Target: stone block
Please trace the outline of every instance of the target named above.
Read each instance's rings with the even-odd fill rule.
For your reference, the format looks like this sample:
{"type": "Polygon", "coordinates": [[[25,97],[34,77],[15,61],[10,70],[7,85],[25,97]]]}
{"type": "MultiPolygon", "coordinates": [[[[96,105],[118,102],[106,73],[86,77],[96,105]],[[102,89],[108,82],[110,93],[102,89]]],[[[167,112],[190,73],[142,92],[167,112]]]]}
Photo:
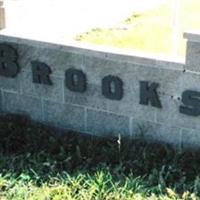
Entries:
{"type": "Polygon", "coordinates": [[[200,129],[200,116],[194,117],[195,116],[190,116],[180,113],[179,108],[182,104],[181,97],[182,99],[182,94],[185,90],[189,90],[200,91],[199,83],[200,81],[200,75],[190,72],[186,72],[181,75],[181,76],[177,77],[176,81],[173,83],[174,87],[175,90],[169,95],[162,95],[161,100],[163,104],[163,107],[161,111],[156,111],[156,121],[159,123],[163,123],[167,125],[175,126],[180,127],[191,129],[200,129]]]}
{"type": "Polygon", "coordinates": [[[65,101],[67,102],[85,106],[110,112],[113,112],[120,115],[131,116],[135,118],[139,118],[155,122],[155,115],[156,111],[161,109],[150,106],[145,106],[139,104],[140,89],[139,82],[144,81],[155,82],[160,84],[158,91],[159,95],[165,93],[169,96],[176,92],[176,88],[174,85],[176,81],[182,74],[182,70],[178,69],[160,69],[152,67],[146,67],[138,65],[122,62],[118,62],[111,60],[95,57],[85,57],[83,68],[83,71],[86,73],[88,86],[86,92],[82,94],[76,93],[69,91],[65,86],[65,101]],[[120,101],[116,100],[112,100],[105,98],[102,94],[101,86],[103,78],[109,75],[118,76],[122,80],[124,92],[123,93],[123,97],[120,101]]]}
{"type": "Polygon", "coordinates": [[[181,128],[169,125],[156,123],[145,121],[140,120],[132,119],[132,130],[131,132],[133,137],[136,138],[144,139],[148,141],[166,143],[172,145],[179,148],[181,147],[181,128]]]}
{"type": "Polygon", "coordinates": [[[149,132],[144,136],[149,140],[151,140],[160,142],[169,144],[175,147],[180,149],[181,147],[181,128],[169,125],[165,125],[161,124],[161,125],[156,126],[156,128],[154,128],[154,132],[149,132]]]}
{"type": "Polygon", "coordinates": [[[187,129],[182,129],[182,148],[185,149],[199,149],[200,147],[200,132],[199,130],[187,129]]]}
{"type": "Polygon", "coordinates": [[[185,63],[183,58],[179,59],[181,58],[174,60],[173,58],[173,61],[167,61],[167,60],[165,61],[161,60],[157,60],[156,63],[156,67],[165,69],[178,70],[176,69],[183,70],[184,70],[184,67],[185,63]]]}
{"type": "Polygon", "coordinates": [[[22,75],[20,74],[18,74],[17,77],[13,78],[9,78],[1,76],[0,77],[0,88],[4,90],[6,90],[12,92],[20,93],[21,89],[21,87],[20,83],[22,75]]]}
{"type": "Polygon", "coordinates": [[[43,84],[33,83],[32,76],[32,72],[27,71],[23,73],[23,77],[21,81],[22,94],[37,97],[54,101],[62,103],[64,102],[64,79],[62,78],[57,77],[53,76],[50,76],[51,82],[52,80],[52,85],[47,85],[43,84]]]}
{"type": "Polygon", "coordinates": [[[148,68],[143,66],[131,64],[123,63],[117,63],[113,61],[96,61],[96,60],[92,63],[87,63],[87,69],[88,73],[90,73],[89,77],[94,76],[94,81],[100,80],[99,81],[100,84],[102,78],[106,75],[111,74],[120,77],[124,84],[124,95],[123,99],[119,101],[105,100],[107,105],[107,110],[113,112],[118,112],[124,115],[131,116],[135,118],[141,118],[145,120],[149,119],[154,121],[155,113],[158,109],[151,106],[145,106],[139,104],[140,98],[139,100],[140,92],[140,86],[139,81],[149,81],[150,83],[155,82],[160,84],[158,91],[160,94],[165,92],[169,94],[177,89],[173,86],[179,76],[183,73],[179,70],[161,69],[154,68],[149,66],[148,68]]]}
{"type": "Polygon", "coordinates": [[[97,135],[102,136],[117,136],[119,135],[130,136],[130,129],[129,131],[130,122],[129,117],[122,116],[106,112],[104,112],[96,110],[88,109],[87,112],[87,132],[97,135]]]}
{"type": "Polygon", "coordinates": [[[106,110],[106,99],[102,96],[101,91],[101,87],[98,85],[89,84],[89,81],[87,85],[87,90],[83,93],[73,92],[66,88],[66,86],[64,86],[65,100],[66,103],[70,103],[93,108],[104,110],[106,110]]]}
{"type": "Polygon", "coordinates": [[[2,110],[5,112],[11,113],[15,113],[22,114],[30,116],[33,120],[39,121],[43,121],[42,108],[42,103],[40,99],[38,98],[29,97],[24,95],[14,94],[16,93],[11,93],[3,91],[2,96],[2,110]]]}
{"type": "Polygon", "coordinates": [[[83,55],[79,54],[77,54],[60,50],[43,48],[39,48],[38,51],[38,60],[43,62],[50,66],[55,75],[61,76],[64,77],[65,73],[65,72],[68,68],[75,67],[79,69],[81,69],[83,61],[83,55]]]}
{"type": "Polygon", "coordinates": [[[185,67],[188,71],[189,70],[197,72],[200,72],[200,42],[187,41],[189,42],[187,42],[186,59],[186,63],[185,67]]]}
{"type": "MultiPolygon", "coordinates": [[[[106,71],[106,67],[102,64],[106,62],[103,60],[105,59],[97,58],[98,59],[93,61],[89,61],[94,57],[88,57],[85,61],[81,68],[77,68],[77,69],[81,69],[86,74],[87,80],[87,88],[86,92],[82,93],[78,93],[72,92],[68,89],[65,86],[65,101],[71,103],[87,106],[93,108],[104,110],[108,109],[107,108],[107,104],[108,100],[102,94],[101,86],[102,82],[102,79],[106,76],[112,74],[113,70],[109,71],[109,65],[106,71]],[[91,62],[93,63],[89,65],[89,63],[91,62]],[[97,68],[100,67],[99,69],[97,68]]],[[[75,68],[77,67],[72,67],[75,68]]]]}
{"type": "MultiPolygon", "coordinates": [[[[11,42],[7,39],[5,42],[10,45],[17,50],[18,54],[18,61],[20,68],[20,69],[27,70],[31,70],[31,61],[38,61],[46,63],[51,69],[56,76],[64,77],[64,73],[66,69],[72,66],[74,66],[78,68],[81,68],[83,61],[83,55],[64,51],[58,48],[45,48],[46,45],[42,46],[41,44],[37,44],[37,42],[36,41],[34,46],[32,43],[35,43],[31,41],[30,41],[26,43],[19,43],[21,42],[11,40],[11,42]]],[[[0,42],[4,42],[4,37],[2,37],[1,39],[0,37],[0,42]]]]}
{"type": "Polygon", "coordinates": [[[26,44],[22,44],[18,43],[17,38],[16,41],[11,39],[11,41],[10,42],[8,38],[4,40],[4,37],[0,37],[0,43],[5,43],[9,45],[14,48],[17,52],[18,57],[17,62],[19,66],[20,70],[20,71],[26,69],[31,69],[30,66],[30,62],[33,58],[33,60],[37,58],[36,51],[37,53],[37,48],[33,46],[30,46],[26,44]]]}
{"type": "Polygon", "coordinates": [[[50,101],[46,101],[46,100],[42,103],[44,103],[44,118],[47,123],[56,127],[57,127],[79,131],[84,132],[85,130],[85,109],[82,107],[76,106],[69,104],[65,104],[55,103],[50,101]]]}

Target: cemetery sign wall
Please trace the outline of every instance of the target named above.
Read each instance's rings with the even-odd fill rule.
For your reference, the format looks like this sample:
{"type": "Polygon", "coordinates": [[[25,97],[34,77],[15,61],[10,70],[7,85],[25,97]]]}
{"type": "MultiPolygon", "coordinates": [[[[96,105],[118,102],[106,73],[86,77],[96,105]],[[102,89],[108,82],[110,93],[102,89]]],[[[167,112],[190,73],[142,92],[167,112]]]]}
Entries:
{"type": "Polygon", "coordinates": [[[59,44],[52,44],[7,36],[0,36],[0,73],[1,107],[2,112],[19,113],[30,115],[35,120],[55,126],[87,133],[101,135],[116,135],[120,134],[133,137],[141,137],[141,135],[148,139],[162,141],[178,146],[184,147],[191,146],[198,146],[200,141],[199,133],[200,127],[200,74],[199,69],[200,59],[197,53],[200,48],[200,36],[197,34],[185,34],[188,39],[186,63],[180,61],[159,59],[146,56],[126,55],[113,52],[106,52],[81,48],[73,46],[72,47],[59,44]]]}

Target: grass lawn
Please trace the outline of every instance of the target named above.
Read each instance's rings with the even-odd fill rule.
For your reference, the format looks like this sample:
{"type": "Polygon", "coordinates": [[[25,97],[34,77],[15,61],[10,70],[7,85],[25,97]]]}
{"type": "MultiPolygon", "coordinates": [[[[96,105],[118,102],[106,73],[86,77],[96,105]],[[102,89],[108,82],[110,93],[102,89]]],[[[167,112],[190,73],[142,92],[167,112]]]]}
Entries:
{"type": "Polygon", "coordinates": [[[0,117],[0,199],[29,200],[72,200],[167,200],[173,200],[177,199],[190,200],[195,200],[200,199],[200,152],[180,151],[173,150],[170,146],[157,144],[148,143],[138,140],[128,140],[124,138],[100,138],[89,136],[84,136],[80,134],[72,132],[65,133],[61,135],[49,128],[32,122],[27,118],[18,116],[8,115],[0,117]]]}
{"type": "MultiPolygon", "coordinates": [[[[152,10],[142,13],[135,13],[123,22],[111,28],[107,29],[95,28],[90,31],[76,36],[75,40],[101,45],[108,45],[121,48],[131,49],[138,50],[151,53],[166,54],[172,54],[173,42],[173,35],[172,26],[173,12],[172,5],[171,1],[167,1],[167,3],[152,10]]],[[[184,56],[185,54],[186,41],[183,38],[183,32],[194,29],[200,29],[200,0],[181,0],[181,3],[179,17],[179,38],[178,43],[179,47],[176,53],[177,56],[184,56]]]]}

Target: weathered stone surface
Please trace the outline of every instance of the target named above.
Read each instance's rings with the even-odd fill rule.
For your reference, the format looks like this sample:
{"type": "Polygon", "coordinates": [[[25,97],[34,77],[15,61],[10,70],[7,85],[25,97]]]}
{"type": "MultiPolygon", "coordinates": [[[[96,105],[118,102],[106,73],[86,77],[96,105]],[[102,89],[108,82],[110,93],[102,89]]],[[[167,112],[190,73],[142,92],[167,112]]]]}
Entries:
{"type": "Polygon", "coordinates": [[[37,60],[38,58],[38,49],[37,47],[26,44],[22,44],[15,42],[8,42],[6,41],[4,42],[3,38],[0,37],[0,42],[6,43],[7,44],[11,46],[17,51],[18,57],[17,62],[19,66],[21,72],[22,71],[27,70],[31,70],[31,61],[33,60],[37,60]]]}
{"type": "Polygon", "coordinates": [[[115,112],[128,116],[132,116],[135,118],[139,118],[146,119],[151,121],[155,121],[155,113],[158,108],[150,106],[139,105],[139,93],[140,91],[139,82],[145,80],[151,83],[156,82],[160,84],[158,91],[160,93],[167,92],[169,96],[174,91],[177,89],[174,86],[177,78],[182,75],[182,70],[160,69],[150,67],[146,71],[146,67],[128,63],[122,62],[118,62],[106,59],[99,58],[95,57],[85,57],[83,68],[86,74],[87,78],[87,91],[83,94],[76,93],[72,92],[65,88],[65,101],[68,102],[108,111],[115,112]],[[124,95],[121,101],[114,100],[110,100],[106,98],[102,95],[102,88],[101,90],[102,79],[108,75],[118,76],[122,81],[123,83],[124,95]]]}
{"type": "Polygon", "coordinates": [[[184,68],[184,63],[185,65],[184,60],[185,59],[177,59],[173,61],[169,61],[157,60],[156,63],[156,67],[165,69],[169,69],[176,70],[178,69],[183,70],[184,68]]]}
{"type": "Polygon", "coordinates": [[[37,121],[43,121],[42,108],[42,104],[41,99],[37,98],[30,97],[13,93],[5,92],[3,90],[2,99],[2,109],[4,112],[15,113],[24,114],[30,116],[31,116],[31,118],[37,121]]]}
{"type": "Polygon", "coordinates": [[[20,92],[21,88],[20,82],[21,76],[22,78],[21,74],[18,74],[17,77],[13,78],[8,78],[1,76],[0,77],[0,87],[1,89],[13,92],[20,92]]]}
{"type": "MultiPolygon", "coordinates": [[[[117,109],[121,113],[125,115],[132,116],[135,118],[149,119],[154,121],[155,112],[160,109],[149,106],[139,105],[140,98],[139,100],[140,92],[140,86],[139,81],[149,81],[149,83],[156,82],[154,83],[159,83],[158,93],[162,93],[166,92],[169,94],[175,90],[174,85],[176,81],[177,77],[181,76],[181,71],[177,70],[158,69],[151,67],[147,68],[139,65],[118,63],[118,65],[110,61],[107,66],[105,66],[103,71],[108,71],[109,68],[109,73],[118,76],[123,80],[124,86],[124,98],[120,101],[107,101],[107,110],[116,112],[117,109]]],[[[95,72],[93,72],[96,76],[100,73],[103,66],[97,66],[95,72]]],[[[91,71],[90,67],[87,71],[91,71]]]]}
{"type": "Polygon", "coordinates": [[[69,104],[53,103],[55,102],[47,101],[46,100],[42,103],[44,103],[44,121],[50,124],[51,125],[58,127],[80,131],[84,132],[85,130],[85,109],[82,107],[76,106],[69,104]]]}
{"type": "Polygon", "coordinates": [[[200,148],[200,132],[199,130],[187,129],[183,129],[182,132],[182,139],[181,144],[182,148],[186,149],[185,148],[195,149],[200,148]]]}
{"type": "Polygon", "coordinates": [[[29,114],[36,120],[45,122],[58,127],[99,135],[116,135],[120,134],[135,137],[143,137],[148,140],[170,143],[178,147],[182,146],[186,147],[193,143],[198,147],[198,141],[195,141],[195,136],[198,140],[198,132],[200,129],[200,116],[194,117],[179,113],[179,108],[182,103],[182,93],[186,90],[200,91],[200,75],[199,71],[200,61],[199,57],[200,45],[197,40],[189,42],[186,65],[182,61],[172,60],[164,60],[157,58],[133,55],[125,55],[118,53],[92,50],[55,44],[46,43],[15,38],[0,36],[0,41],[10,42],[10,44],[18,50],[19,57],[18,62],[21,68],[20,72],[15,79],[11,79],[0,77],[0,87],[2,94],[2,110],[8,112],[29,114]],[[65,71],[71,68],[81,70],[85,73],[87,80],[87,90],[83,93],[73,92],[68,89],[65,84],[65,71]],[[105,97],[102,93],[102,79],[109,75],[119,77],[123,83],[123,96],[121,100],[111,100],[105,97]],[[158,83],[159,87],[156,89],[163,108],[154,107],[151,105],[140,105],[140,81],[145,81],[149,83],[158,83]],[[43,62],[51,67],[52,73],[50,76],[53,83],[51,86],[32,83],[31,61],[38,61],[43,62]]]}
{"type": "Polygon", "coordinates": [[[66,88],[66,86],[64,86],[65,100],[66,103],[70,103],[88,107],[95,108],[103,110],[106,110],[106,99],[102,96],[101,87],[100,85],[94,85],[89,83],[89,81],[88,80],[87,88],[86,92],[83,93],[73,92],[66,88]]]}
{"type": "Polygon", "coordinates": [[[155,127],[154,132],[149,132],[145,135],[146,139],[147,139],[160,142],[169,144],[174,146],[178,148],[181,148],[181,128],[177,127],[174,127],[170,125],[169,126],[161,124],[155,127]]]}
{"type": "Polygon", "coordinates": [[[181,130],[179,127],[168,125],[150,122],[149,121],[145,121],[133,119],[132,120],[131,124],[132,122],[131,128],[132,126],[132,130],[131,132],[133,137],[147,140],[148,141],[161,142],[165,143],[170,144],[178,148],[180,148],[181,140],[181,130]]]}
{"type": "Polygon", "coordinates": [[[185,90],[189,90],[200,91],[199,82],[200,84],[200,76],[191,72],[188,72],[184,73],[176,79],[174,83],[172,83],[175,90],[169,95],[162,95],[162,99],[163,107],[161,111],[157,111],[156,114],[156,120],[158,123],[162,123],[167,125],[183,127],[185,128],[200,129],[200,116],[195,117],[186,115],[179,112],[179,108],[182,104],[181,97],[182,99],[182,94],[185,90]]]}
{"type": "Polygon", "coordinates": [[[140,81],[148,81],[150,85],[152,82],[160,84],[157,90],[158,94],[162,105],[161,95],[165,93],[167,95],[169,95],[176,91],[176,87],[175,89],[174,84],[176,81],[177,77],[181,76],[180,72],[181,71],[150,68],[148,70],[144,67],[140,66],[135,66],[135,70],[131,73],[130,72],[126,73],[126,71],[121,73],[120,77],[123,76],[122,80],[126,80],[126,86],[124,98],[122,101],[118,102],[109,102],[108,109],[108,110],[116,112],[115,111],[117,110],[125,115],[128,115],[138,119],[150,121],[155,122],[155,113],[158,112],[162,112],[162,109],[155,107],[150,106],[152,105],[141,105],[139,104],[140,100],[140,81]]]}
{"type": "Polygon", "coordinates": [[[183,37],[186,39],[188,39],[188,41],[200,42],[200,31],[198,30],[194,30],[190,31],[184,32],[183,37]]]}
{"type": "Polygon", "coordinates": [[[200,72],[200,42],[195,42],[189,41],[187,42],[186,59],[186,66],[185,68],[192,71],[199,72],[200,72]]]}
{"type": "Polygon", "coordinates": [[[115,136],[121,135],[130,136],[130,129],[129,131],[130,122],[129,124],[130,121],[128,117],[118,115],[106,112],[102,112],[102,111],[88,109],[87,112],[87,132],[98,135],[106,136],[110,135],[115,136]]]}
{"type": "MultiPolygon", "coordinates": [[[[11,45],[17,50],[19,59],[18,60],[19,65],[21,69],[27,70],[31,70],[31,61],[38,61],[46,63],[52,70],[54,73],[54,75],[64,77],[64,73],[66,69],[71,68],[69,67],[74,66],[78,68],[81,68],[83,61],[83,55],[64,51],[58,48],[45,48],[45,44],[43,48],[41,44],[30,45],[32,44],[31,40],[28,44],[20,43],[22,44],[15,42],[5,42],[11,45]]],[[[3,38],[0,38],[0,42],[3,42],[3,38]]]]}
{"type": "Polygon", "coordinates": [[[52,82],[52,85],[47,85],[35,83],[33,83],[32,76],[32,72],[27,71],[23,73],[23,77],[21,81],[22,94],[28,95],[31,96],[39,97],[43,99],[49,99],[56,102],[63,103],[64,101],[64,79],[62,78],[57,77],[49,75],[52,82]]]}

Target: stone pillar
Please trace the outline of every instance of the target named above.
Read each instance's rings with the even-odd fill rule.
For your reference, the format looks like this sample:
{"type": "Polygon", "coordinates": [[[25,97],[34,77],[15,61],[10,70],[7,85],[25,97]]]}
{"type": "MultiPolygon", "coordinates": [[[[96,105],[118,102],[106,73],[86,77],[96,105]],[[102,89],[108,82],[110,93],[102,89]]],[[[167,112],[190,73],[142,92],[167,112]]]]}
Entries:
{"type": "Polygon", "coordinates": [[[194,71],[196,72],[200,72],[200,29],[199,31],[195,31],[189,32],[184,33],[184,38],[187,39],[186,59],[186,64],[185,66],[186,70],[194,71]]]}
{"type": "Polygon", "coordinates": [[[5,28],[5,10],[3,6],[3,1],[0,0],[0,30],[4,28],[5,28]]]}

